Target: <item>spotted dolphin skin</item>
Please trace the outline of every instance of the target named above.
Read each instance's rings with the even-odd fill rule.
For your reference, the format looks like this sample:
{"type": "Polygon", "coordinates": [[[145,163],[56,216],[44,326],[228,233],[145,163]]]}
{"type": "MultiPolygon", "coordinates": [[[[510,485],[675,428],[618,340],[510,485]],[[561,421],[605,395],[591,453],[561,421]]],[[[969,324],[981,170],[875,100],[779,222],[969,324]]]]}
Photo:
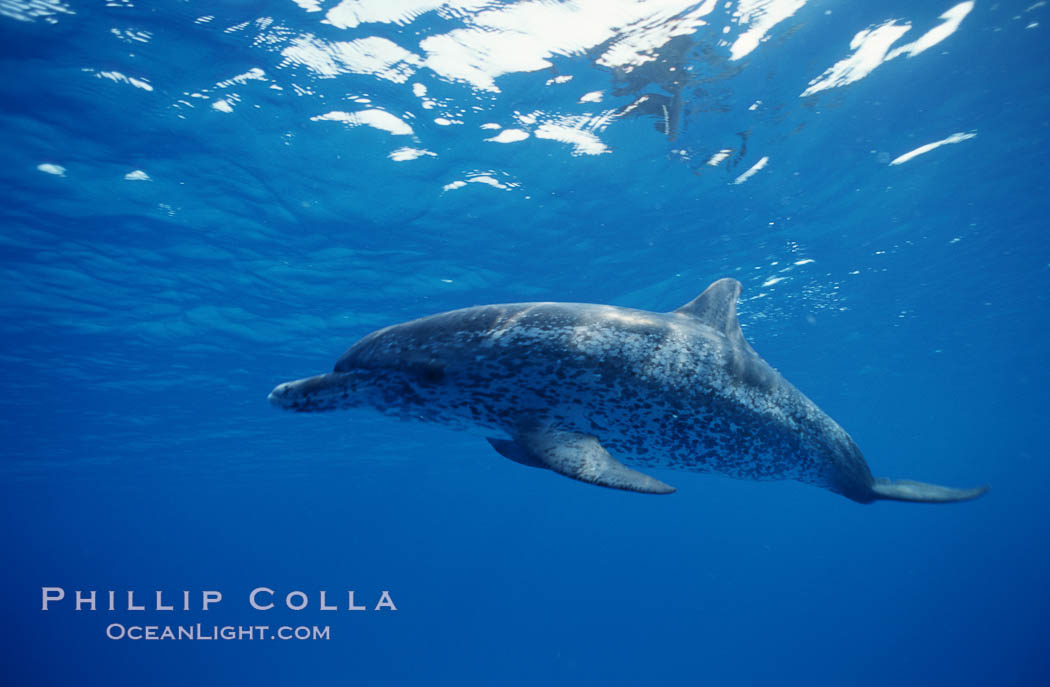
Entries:
{"type": "Polygon", "coordinates": [[[601,486],[654,494],[672,493],[676,489],[626,465],[675,468],[752,480],[792,479],[822,487],[864,504],[881,499],[922,502],[953,502],[976,498],[988,488],[957,489],[911,481],[876,479],[849,434],[763,360],[744,339],[735,310],[741,286],[735,279],[720,279],[692,301],[669,314],[602,305],[563,303],[528,303],[480,306],[447,312],[388,327],[363,337],[337,361],[333,372],[278,385],[268,398],[277,407],[302,412],[369,407],[396,418],[440,423],[456,429],[482,432],[496,451],[510,460],[601,486]]]}

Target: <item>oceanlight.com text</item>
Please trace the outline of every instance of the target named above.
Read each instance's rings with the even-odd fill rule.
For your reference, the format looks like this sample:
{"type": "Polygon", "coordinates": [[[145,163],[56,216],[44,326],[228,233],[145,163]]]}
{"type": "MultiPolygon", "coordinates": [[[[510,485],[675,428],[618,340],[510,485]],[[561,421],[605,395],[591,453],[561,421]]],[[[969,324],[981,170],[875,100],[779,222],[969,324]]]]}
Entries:
{"type": "Polygon", "coordinates": [[[330,639],[330,626],[283,626],[273,627],[266,625],[229,626],[205,625],[200,623],[188,625],[126,625],[119,623],[111,623],[105,629],[106,637],[112,640],[176,640],[208,641],[237,640],[243,641],[264,640],[275,640],[310,641],[330,639]]]}

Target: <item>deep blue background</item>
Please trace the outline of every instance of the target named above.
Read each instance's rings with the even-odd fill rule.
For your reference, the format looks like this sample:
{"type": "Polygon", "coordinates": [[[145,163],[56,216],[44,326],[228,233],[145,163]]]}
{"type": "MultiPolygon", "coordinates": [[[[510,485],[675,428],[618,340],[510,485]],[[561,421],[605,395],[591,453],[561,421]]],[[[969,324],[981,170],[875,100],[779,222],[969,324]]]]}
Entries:
{"type": "Polygon", "coordinates": [[[1050,253],[1046,183],[1050,103],[1046,8],[1023,2],[978,3],[954,34],[919,56],[893,59],[852,85],[799,99],[808,82],[846,55],[853,35],[891,19],[914,24],[901,44],[938,25],[952,2],[810,3],[774,27],[753,54],[730,63],[720,28],[739,34],[730,8],[715,10],[685,59],[704,90],[686,89],[683,125],[672,141],[647,117],[619,119],[598,134],[611,153],[574,157],[570,145],[534,137],[512,144],[483,143],[485,121],[514,127],[513,112],[592,113],[629,104],[592,53],[553,57],[552,69],[500,76],[497,94],[420,69],[404,84],[348,72],[325,79],[280,54],[296,34],[337,42],[379,34],[416,53],[420,37],[450,31],[470,18],[429,12],[409,21],[336,29],[292,3],[97,3],[32,17],[19,1],[0,10],[0,274],[2,547],[0,653],[5,684],[786,684],[815,685],[1044,684],[1050,646],[1046,428],[1050,253]],[[659,470],[679,493],[659,499],[593,488],[503,460],[477,437],[349,414],[300,416],[275,412],[264,400],[275,383],[327,370],[347,345],[374,328],[438,311],[487,302],[566,299],[669,311],[722,275],[744,282],[741,319],[754,348],[851,432],[877,475],[993,489],[984,499],[962,505],[860,504],[796,483],[758,484],[659,470]],[[107,622],[330,624],[329,642],[115,642],[103,636],[107,622]],[[210,613],[40,612],[40,588],[223,591],[226,600],[210,613]],[[259,586],[371,598],[391,589],[397,613],[250,612],[246,593],[259,586]],[[351,95],[407,119],[415,138],[310,118],[334,110],[357,111],[351,95]],[[959,131],[977,136],[891,167],[888,160],[959,131]],[[719,148],[739,149],[743,130],[748,148],[732,170],[702,164],[719,148]],[[510,187],[442,187],[484,171],[510,187]],[[399,163],[386,156],[406,144],[436,154],[399,163]],[[109,70],[148,81],[153,91],[98,76],[109,70]],[[410,84],[421,82],[441,105],[423,110],[410,84]],[[769,165],[743,184],[731,182],[764,155],[769,165]],[[267,80],[216,86],[255,67],[267,80]],[[605,90],[601,105],[576,103],[591,90],[605,90]],[[431,122],[448,112],[465,123],[446,127],[431,122]],[[236,91],[231,113],[210,107],[236,91]],[[62,177],[38,170],[45,162],[65,167],[62,177]],[[124,180],[135,169],[151,181],[124,180]]]}

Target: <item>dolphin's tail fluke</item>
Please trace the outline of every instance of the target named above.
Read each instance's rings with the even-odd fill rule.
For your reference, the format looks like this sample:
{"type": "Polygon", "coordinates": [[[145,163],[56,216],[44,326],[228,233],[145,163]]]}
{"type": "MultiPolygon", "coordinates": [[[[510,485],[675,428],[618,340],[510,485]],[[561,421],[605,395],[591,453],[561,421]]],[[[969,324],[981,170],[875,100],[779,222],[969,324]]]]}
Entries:
{"type": "Polygon", "coordinates": [[[958,489],[908,480],[891,480],[879,477],[871,487],[875,499],[931,503],[944,503],[964,501],[976,498],[984,494],[988,489],[987,485],[970,489],[958,489]]]}

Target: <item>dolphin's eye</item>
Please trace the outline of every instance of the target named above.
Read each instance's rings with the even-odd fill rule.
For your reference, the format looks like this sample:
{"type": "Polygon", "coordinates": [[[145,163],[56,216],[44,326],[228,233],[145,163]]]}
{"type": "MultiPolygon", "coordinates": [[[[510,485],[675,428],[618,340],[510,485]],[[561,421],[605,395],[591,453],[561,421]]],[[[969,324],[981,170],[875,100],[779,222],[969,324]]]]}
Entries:
{"type": "Polygon", "coordinates": [[[425,383],[432,384],[437,384],[442,382],[445,377],[445,367],[435,361],[430,361],[419,366],[418,372],[420,377],[425,383]]]}

